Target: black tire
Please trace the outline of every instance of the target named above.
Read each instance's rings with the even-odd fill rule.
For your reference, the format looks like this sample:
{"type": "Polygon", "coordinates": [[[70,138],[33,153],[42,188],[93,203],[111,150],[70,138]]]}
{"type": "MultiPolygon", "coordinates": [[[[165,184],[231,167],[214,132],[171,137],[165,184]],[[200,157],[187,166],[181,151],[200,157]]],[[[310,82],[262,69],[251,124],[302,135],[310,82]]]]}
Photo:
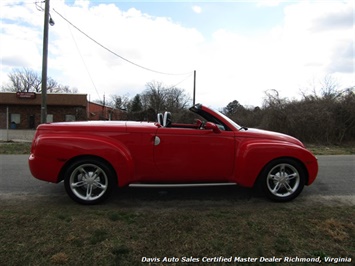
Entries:
{"type": "Polygon", "coordinates": [[[84,158],[72,163],[65,172],[64,181],[65,189],[70,198],[79,203],[86,205],[92,205],[100,203],[106,200],[111,195],[112,191],[116,184],[115,179],[115,174],[109,165],[103,161],[95,158],[84,158]]]}
{"type": "Polygon", "coordinates": [[[284,159],[280,158],[271,162],[265,167],[261,173],[259,181],[259,186],[263,193],[270,199],[274,201],[283,202],[290,201],[296,198],[302,191],[304,187],[306,179],[306,174],[301,164],[295,160],[286,158],[284,159]]]}

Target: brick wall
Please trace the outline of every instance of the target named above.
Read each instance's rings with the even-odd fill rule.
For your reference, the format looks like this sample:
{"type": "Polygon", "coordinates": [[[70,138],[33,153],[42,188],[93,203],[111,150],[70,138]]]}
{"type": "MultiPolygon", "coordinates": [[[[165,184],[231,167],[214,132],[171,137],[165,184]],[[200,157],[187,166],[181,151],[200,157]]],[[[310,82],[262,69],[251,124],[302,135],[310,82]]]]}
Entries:
{"type": "MultiPolygon", "coordinates": [[[[8,112],[9,116],[8,118],[9,128],[11,128],[11,114],[19,114],[19,120],[16,124],[16,129],[35,129],[40,123],[41,111],[40,106],[29,105],[17,106],[8,106],[8,112]]],[[[81,106],[80,107],[70,106],[47,106],[47,115],[53,115],[53,122],[61,122],[66,121],[66,116],[71,115],[77,121],[83,121],[87,120],[86,108],[81,106]]],[[[7,122],[6,119],[6,115],[7,111],[5,106],[0,106],[0,128],[5,130],[7,122]]]]}

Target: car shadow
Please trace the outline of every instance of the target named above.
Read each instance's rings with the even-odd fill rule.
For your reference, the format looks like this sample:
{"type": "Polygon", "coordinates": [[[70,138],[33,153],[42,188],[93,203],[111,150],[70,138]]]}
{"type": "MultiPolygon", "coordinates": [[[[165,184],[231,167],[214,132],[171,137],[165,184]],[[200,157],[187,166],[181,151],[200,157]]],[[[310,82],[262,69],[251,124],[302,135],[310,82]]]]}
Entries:
{"type": "MultiPolygon", "coordinates": [[[[111,197],[99,205],[104,205],[125,207],[140,208],[144,206],[155,207],[177,207],[206,206],[234,204],[240,202],[266,202],[270,201],[261,194],[257,189],[247,188],[236,186],[208,186],[206,187],[176,187],[164,188],[152,187],[148,188],[144,187],[134,187],[114,188],[111,197]]],[[[48,201],[66,205],[73,203],[65,191],[63,182],[56,184],[47,183],[36,193],[37,197],[43,197],[48,198],[48,201]]]]}
{"type": "Polygon", "coordinates": [[[138,205],[151,203],[163,205],[164,204],[172,204],[178,202],[183,204],[185,202],[190,204],[193,203],[211,202],[212,201],[216,203],[220,202],[222,203],[244,201],[253,201],[259,199],[266,200],[261,193],[254,189],[245,188],[236,186],[213,186],[209,187],[190,187],[168,188],[152,188],[132,187],[128,187],[115,189],[112,196],[108,201],[109,203],[116,204],[124,203],[126,205],[138,205]]]}

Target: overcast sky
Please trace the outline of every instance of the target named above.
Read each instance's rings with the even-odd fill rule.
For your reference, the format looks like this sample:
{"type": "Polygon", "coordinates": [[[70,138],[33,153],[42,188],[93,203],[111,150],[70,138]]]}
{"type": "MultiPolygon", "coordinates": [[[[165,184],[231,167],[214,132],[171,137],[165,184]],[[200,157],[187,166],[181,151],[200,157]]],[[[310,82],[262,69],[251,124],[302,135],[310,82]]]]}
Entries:
{"type": "MultiPolygon", "coordinates": [[[[49,28],[49,44],[48,75],[63,85],[67,85],[89,95],[92,100],[115,94],[133,97],[144,90],[146,82],[157,81],[169,86],[177,85],[192,96],[193,86],[193,71],[197,70],[197,84],[196,101],[217,108],[224,107],[235,99],[244,105],[261,105],[266,90],[277,89],[283,97],[294,98],[300,97],[300,91],[330,75],[344,88],[355,85],[354,54],[355,47],[354,0],[281,1],[275,0],[245,1],[115,1],[111,0],[77,1],[51,0],[50,13],[55,25],[49,28]],[[144,68],[156,71],[149,71],[123,60],[120,56],[144,68]],[[83,32],[112,52],[110,52],[88,38],[83,32]],[[167,75],[156,72],[175,74],[167,75]]],[[[0,50],[1,56],[0,80],[2,86],[8,82],[8,73],[15,68],[29,68],[41,74],[44,3],[40,0],[35,4],[35,0],[1,0],[0,6],[1,20],[0,50]]]]}

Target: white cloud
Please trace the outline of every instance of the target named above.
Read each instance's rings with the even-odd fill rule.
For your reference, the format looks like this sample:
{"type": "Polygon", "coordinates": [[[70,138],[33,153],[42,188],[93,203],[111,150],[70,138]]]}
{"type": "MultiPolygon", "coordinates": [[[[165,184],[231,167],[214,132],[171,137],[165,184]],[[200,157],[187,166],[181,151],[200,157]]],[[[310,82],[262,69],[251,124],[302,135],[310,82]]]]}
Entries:
{"type": "Polygon", "coordinates": [[[260,7],[266,6],[271,7],[277,6],[281,3],[286,1],[284,0],[258,0],[257,2],[257,6],[260,7]]]}
{"type": "MultiPolygon", "coordinates": [[[[337,28],[326,26],[340,14],[347,14],[354,6],[338,1],[326,4],[322,2],[291,2],[284,8],[284,21],[271,29],[257,34],[241,34],[237,32],[220,29],[212,33],[211,38],[205,38],[198,29],[185,27],[166,17],[155,17],[134,8],[124,11],[112,4],[104,4],[90,6],[88,1],[76,1],[74,6],[68,7],[64,1],[52,1],[52,7],[87,34],[116,53],[142,66],[163,72],[180,73],[197,70],[197,101],[216,107],[223,107],[235,99],[245,105],[260,105],[265,90],[278,89],[284,97],[293,97],[298,95],[299,88],[312,77],[333,74],[338,76],[344,86],[355,85],[354,72],[349,65],[354,66],[354,25],[338,21],[337,28]]],[[[187,76],[162,75],[139,68],[115,56],[90,40],[63,20],[59,15],[51,11],[52,18],[56,21],[55,27],[50,27],[48,74],[61,84],[78,88],[79,92],[90,94],[92,100],[104,94],[134,95],[143,91],[146,83],[153,80],[160,81],[168,85],[174,85],[185,79],[187,76]],[[92,79],[98,92],[93,88],[92,79]]],[[[40,73],[41,65],[43,12],[39,12],[34,5],[2,7],[2,25],[0,49],[2,61],[0,77],[3,85],[6,81],[7,73],[14,67],[29,67],[40,73]]],[[[193,81],[191,77],[178,85],[192,95],[193,81]]]]}
{"type": "Polygon", "coordinates": [[[194,5],[192,8],[192,9],[195,13],[200,14],[202,12],[202,8],[200,6],[194,5]]]}
{"type": "MultiPolygon", "coordinates": [[[[193,70],[192,66],[193,54],[196,50],[196,46],[203,41],[202,35],[194,29],[185,28],[164,17],[152,17],[133,8],[124,12],[113,6],[101,5],[86,9],[79,9],[67,8],[63,11],[68,19],[83,31],[112,51],[137,64],[157,71],[171,73],[185,73],[193,70]]],[[[129,91],[131,96],[142,91],[146,83],[154,79],[161,80],[165,83],[170,84],[178,83],[183,77],[177,76],[161,75],[138,68],[116,56],[89,40],[75,29],[71,28],[60,18],[55,18],[61,25],[55,30],[52,48],[56,53],[51,65],[63,73],[63,80],[67,80],[79,88],[93,88],[81,59],[82,57],[98,89],[100,94],[123,94],[129,91]],[[74,75],[71,73],[77,73],[81,68],[81,75],[74,75]]]]}

